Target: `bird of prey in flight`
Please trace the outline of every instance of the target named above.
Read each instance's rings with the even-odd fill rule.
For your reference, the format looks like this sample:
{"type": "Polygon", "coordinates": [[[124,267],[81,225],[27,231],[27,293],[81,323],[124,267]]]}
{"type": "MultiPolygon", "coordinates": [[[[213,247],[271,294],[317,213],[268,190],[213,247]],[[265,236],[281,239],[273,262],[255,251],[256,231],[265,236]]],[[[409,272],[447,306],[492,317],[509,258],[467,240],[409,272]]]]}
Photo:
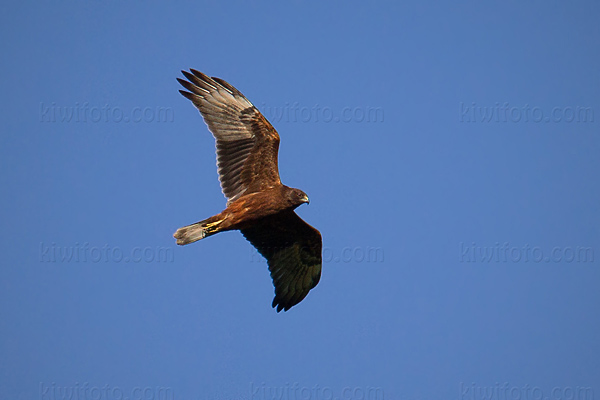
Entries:
{"type": "Polygon", "coordinates": [[[216,141],[216,149],[218,172],[221,189],[227,200],[226,208],[220,213],[204,220],[178,229],[174,235],[179,245],[185,245],[224,231],[240,230],[244,237],[266,258],[275,289],[272,307],[286,311],[303,300],[320,279],[322,262],[322,240],[320,232],[301,219],[293,210],[304,203],[309,203],[309,197],[302,191],[282,184],[278,173],[278,151],[280,139],[279,134],[267,120],[240,91],[222,79],[208,76],[191,68],[190,72],[181,71],[187,80],[177,79],[186,90],[180,90],[181,94],[190,100],[199,111],[216,141]]]}

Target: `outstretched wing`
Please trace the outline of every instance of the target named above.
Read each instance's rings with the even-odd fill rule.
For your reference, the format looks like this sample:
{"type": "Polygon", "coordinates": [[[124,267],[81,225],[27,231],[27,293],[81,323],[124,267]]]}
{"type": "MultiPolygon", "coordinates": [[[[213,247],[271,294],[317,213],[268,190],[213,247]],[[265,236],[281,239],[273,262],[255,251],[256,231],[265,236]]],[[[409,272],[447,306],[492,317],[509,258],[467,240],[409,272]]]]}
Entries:
{"type": "Polygon", "coordinates": [[[277,312],[288,309],[297,304],[305,298],[309,291],[317,285],[320,279],[322,262],[322,240],[320,232],[305,222],[293,211],[288,210],[263,219],[253,227],[241,230],[245,238],[266,258],[275,288],[275,297],[271,306],[277,307],[277,312]]]}
{"type": "Polygon", "coordinates": [[[192,101],[203,117],[216,141],[217,164],[221,188],[229,203],[246,193],[258,192],[281,183],[278,171],[278,150],[280,138],[277,132],[261,113],[232,85],[218,78],[212,78],[191,68],[191,72],[181,71],[188,80],[178,79],[179,83],[189,91],[180,90],[181,94],[192,101]]]}

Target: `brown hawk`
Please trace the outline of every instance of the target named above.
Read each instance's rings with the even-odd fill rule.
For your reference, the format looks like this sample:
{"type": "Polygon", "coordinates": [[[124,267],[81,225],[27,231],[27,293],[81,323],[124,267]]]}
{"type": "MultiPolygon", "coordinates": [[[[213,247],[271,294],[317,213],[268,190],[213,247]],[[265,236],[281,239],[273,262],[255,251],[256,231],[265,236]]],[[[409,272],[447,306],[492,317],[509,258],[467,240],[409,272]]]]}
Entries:
{"type": "Polygon", "coordinates": [[[185,245],[223,231],[240,230],[246,239],[266,258],[275,289],[275,295],[272,305],[278,311],[287,310],[304,299],[310,290],[316,286],[320,279],[322,262],[322,240],[320,232],[301,219],[293,210],[300,205],[309,202],[308,196],[301,190],[288,187],[281,183],[278,170],[278,151],[280,138],[277,132],[261,113],[233,86],[221,79],[208,76],[191,68],[191,72],[181,71],[188,80],[178,79],[179,83],[189,91],[180,90],[181,94],[193,102],[216,140],[216,148],[218,172],[222,190],[227,199],[226,209],[217,215],[177,230],[174,235],[179,245],[185,245]]]}

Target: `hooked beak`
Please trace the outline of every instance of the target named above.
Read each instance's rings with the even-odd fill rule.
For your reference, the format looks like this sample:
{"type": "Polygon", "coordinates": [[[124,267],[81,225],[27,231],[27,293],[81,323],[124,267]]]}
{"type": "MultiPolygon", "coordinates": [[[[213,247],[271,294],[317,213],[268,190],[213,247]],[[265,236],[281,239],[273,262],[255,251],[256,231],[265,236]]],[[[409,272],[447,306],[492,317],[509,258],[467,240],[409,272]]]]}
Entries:
{"type": "Polygon", "coordinates": [[[302,199],[303,203],[305,203],[309,204],[310,202],[308,196],[305,195],[302,199]]]}

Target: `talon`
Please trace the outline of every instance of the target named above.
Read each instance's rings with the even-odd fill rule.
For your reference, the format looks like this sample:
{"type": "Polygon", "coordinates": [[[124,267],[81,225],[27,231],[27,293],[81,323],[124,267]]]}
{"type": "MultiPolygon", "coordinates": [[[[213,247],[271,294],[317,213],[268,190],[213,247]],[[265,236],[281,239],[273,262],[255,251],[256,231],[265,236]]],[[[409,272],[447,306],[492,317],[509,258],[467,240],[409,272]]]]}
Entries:
{"type": "Polygon", "coordinates": [[[204,227],[209,229],[217,226],[223,222],[223,220],[219,220],[221,221],[217,221],[212,223],[205,224],[207,225],[204,227]]]}

